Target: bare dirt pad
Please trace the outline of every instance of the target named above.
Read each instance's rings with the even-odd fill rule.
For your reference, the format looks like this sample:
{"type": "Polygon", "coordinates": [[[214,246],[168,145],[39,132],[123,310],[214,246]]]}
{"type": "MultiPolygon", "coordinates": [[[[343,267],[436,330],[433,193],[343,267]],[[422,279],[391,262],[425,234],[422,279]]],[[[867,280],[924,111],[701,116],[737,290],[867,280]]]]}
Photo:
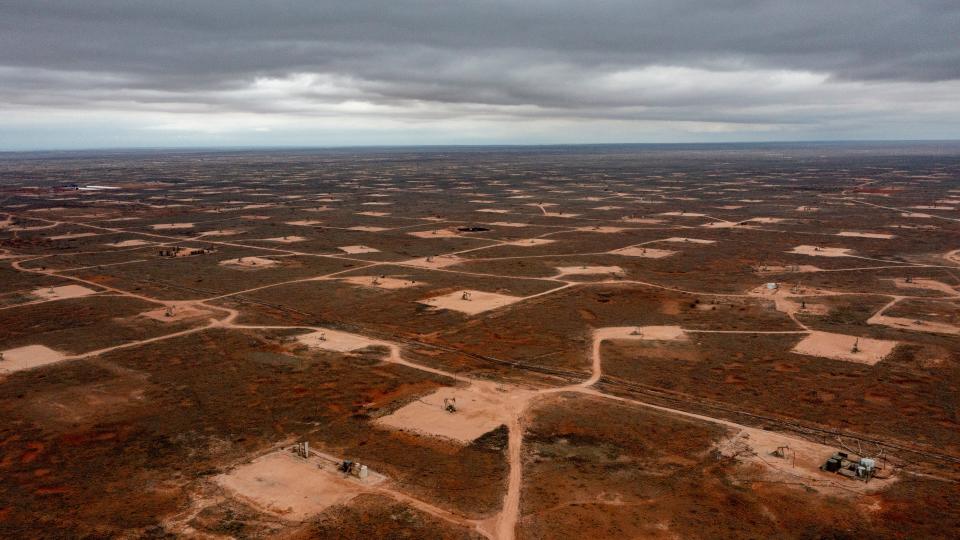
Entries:
{"type": "Polygon", "coordinates": [[[443,256],[421,258],[405,261],[401,264],[424,268],[443,268],[461,263],[466,260],[455,255],[441,255],[443,256]]]}
{"type": "Polygon", "coordinates": [[[893,317],[880,314],[877,314],[868,319],[867,324],[887,326],[888,327],[919,332],[927,332],[931,333],[956,335],[960,334],[960,327],[941,322],[921,320],[902,317],[893,317]]]}
{"type": "Polygon", "coordinates": [[[669,237],[660,241],[667,242],[683,243],[706,244],[712,244],[717,243],[713,240],[692,238],[682,237],[669,237]]]}
{"type": "Polygon", "coordinates": [[[379,250],[368,246],[358,245],[354,245],[352,246],[342,246],[338,248],[342,251],[348,254],[357,254],[374,253],[379,252],[379,250]]]}
{"type": "Polygon", "coordinates": [[[623,269],[618,266],[595,266],[583,265],[581,266],[571,266],[557,267],[558,276],[575,275],[613,274],[623,274],[623,269]]]}
{"type": "Polygon", "coordinates": [[[391,429],[406,430],[452,440],[462,444],[467,444],[487,433],[508,422],[512,410],[524,402],[531,395],[529,391],[514,388],[498,390],[488,385],[474,385],[467,388],[446,388],[419,399],[376,421],[377,425],[391,429]],[[452,413],[445,410],[444,399],[453,399],[456,403],[456,412],[452,413]]]}
{"type": "Polygon", "coordinates": [[[760,429],[744,428],[734,435],[720,442],[717,447],[721,456],[734,459],[742,465],[753,469],[771,482],[795,483],[800,481],[826,495],[849,498],[864,494],[877,492],[887,488],[896,481],[896,477],[874,478],[868,483],[848,480],[835,474],[823,471],[819,468],[823,463],[837,448],[760,429]],[[776,457],[773,453],[782,448],[782,457],[776,457]]]}
{"type": "Polygon", "coordinates": [[[641,247],[639,246],[633,246],[619,249],[609,252],[611,254],[632,257],[652,258],[656,259],[668,257],[676,253],[675,251],[641,247]]]}
{"type": "Polygon", "coordinates": [[[584,227],[579,227],[574,230],[582,232],[609,233],[619,233],[624,231],[628,229],[620,227],[604,226],[588,226],[584,227]]]}
{"type": "Polygon", "coordinates": [[[899,342],[815,331],[802,340],[792,349],[794,353],[872,365],[882,360],[893,351],[899,342]],[[855,343],[858,350],[854,352],[853,348],[855,343]]]}
{"type": "Polygon", "coordinates": [[[908,282],[904,279],[895,279],[894,283],[897,287],[904,288],[917,288],[943,292],[952,295],[958,294],[958,290],[955,288],[943,282],[930,279],[918,278],[908,282]]]}
{"type": "Polygon", "coordinates": [[[834,257],[843,257],[850,256],[850,249],[846,248],[824,247],[805,245],[795,246],[789,253],[793,253],[811,256],[834,257]]]}
{"type": "Polygon", "coordinates": [[[194,227],[194,223],[172,223],[168,224],[156,224],[151,226],[155,230],[169,230],[186,229],[190,229],[194,227]]]}
{"type": "Polygon", "coordinates": [[[175,322],[209,316],[211,313],[210,311],[187,306],[175,307],[172,311],[168,312],[167,308],[161,308],[145,312],[141,314],[142,316],[165,323],[175,322]]]}
{"type": "Polygon", "coordinates": [[[82,238],[94,236],[98,236],[98,233],[70,233],[61,235],[49,237],[50,240],[65,240],[82,238]]]}
{"type": "Polygon", "coordinates": [[[0,374],[5,374],[37,367],[53,363],[58,362],[64,359],[65,355],[57,351],[41,345],[30,345],[28,346],[2,351],[3,358],[0,362],[0,374]]]}
{"type": "Polygon", "coordinates": [[[304,241],[307,239],[305,237],[297,236],[285,236],[283,237],[278,237],[262,239],[262,241],[266,241],[280,243],[292,243],[304,241]]]}
{"type": "Polygon", "coordinates": [[[523,247],[527,247],[534,246],[550,244],[556,241],[551,239],[535,238],[531,239],[527,239],[514,241],[505,243],[508,245],[523,247]]]}
{"type": "Polygon", "coordinates": [[[67,285],[55,287],[34,289],[31,294],[46,300],[56,300],[82,297],[96,294],[97,291],[78,285],[67,285]]]}
{"type": "Polygon", "coordinates": [[[347,228],[350,230],[359,231],[364,232],[380,232],[389,230],[389,228],[373,226],[355,226],[347,228]]]}
{"type": "Polygon", "coordinates": [[[142,246],[149,245],[153,244],[153,242],[137,239],[131,239],[109,244],[104,244],[110,247],[121,248],[142,246]]]}
{"type": "Polygon", "coordinates": [[[315,462],[299,458],[286,451],[278,451],[261,457],[215,478],[216,482],[242,499],[268,512],[293,520],[301,521],[319,513],[330,506],[348,502],[363,491],[363,486],[334,472],[319,468],[315,462]]]}
{"type": "Polygon", "coordinates": [[[453,310],[472,315],[495,309],[521,301],[524,298],[494,293],[471,290],[464,290],[421,300],[419,303],[438,308],[453,310]]]}
{"type": "Polygon", "coordinates": [[[340,281],[359,286],[384,289],[399,289],[418,286],[425,285],[425,282],[417,282],[410,280],[388,277],[364,276],[350,276],[352,277],[341,278],[340,281]]]}
{"type": "Polygon", "coordinates": [[[437,229],[437,230],[410,232],[409,235],[424,239],[433,238],[454,238],[459,236],[456,232],[448,229],[437,229]]]}
{"type": "Polygon", "coordinates": [[[858,237],[876,239],[890,239],[894,238],[894,235],[890,234],[875,233],[863,232],[858,232],[844,231],[836,234],[836,236],[847,237],[858,237]]]}
{"type": "Polygon", "coordinates": [[[597,340],[644,340],[667,341],[684,341],[688,339],[687,335],[680,326],[641,326],[639,327],[614,327],[597,329],[595,333],[597,340]]]}
{"type": "Polygon", "coordinates": [[[298,336],[296,340],[309,347],[338,352],[348,352],[376,345],[382,345],[382,343],[376,341],[359,335],[333,330],[322,330],[298,336]]]}
{"type": "Polygon", "coordinates": [[[298,220],[294,221],[286,222],[286,224],[294,226],[312,226],[319,225],[323,223],[322,221],[312,220],[298,220]]]}
{"type": "Polygon", "coordinates": [[[244,269],[264,269],[279,265],[278,261],[271,259],[259,257],[242,257],[244,258],[229,259],[221,261],[218,265],[229,267],[244,269]]]}

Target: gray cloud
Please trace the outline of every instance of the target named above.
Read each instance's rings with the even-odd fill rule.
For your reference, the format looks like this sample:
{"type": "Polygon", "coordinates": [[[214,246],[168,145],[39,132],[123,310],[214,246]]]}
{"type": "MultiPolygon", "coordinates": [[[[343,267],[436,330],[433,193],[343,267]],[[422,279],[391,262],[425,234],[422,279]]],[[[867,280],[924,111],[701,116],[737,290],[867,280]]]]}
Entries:
{"type": "Polygon", "coordinates": [[[180,114],[248,113],[270,115],[375,117],[424,122],[455,118],[483,118],[488,120],[579,119],[772,125],[811,125],[835,122],[921,122],[928,115],[946,121],[960,120],[960,108],[949,104],[960,80],[960,3],[953,0],[766,0],[428,1],[208,1],[0,0],[0,109],[44,111],[72,109],[180,114]]]}

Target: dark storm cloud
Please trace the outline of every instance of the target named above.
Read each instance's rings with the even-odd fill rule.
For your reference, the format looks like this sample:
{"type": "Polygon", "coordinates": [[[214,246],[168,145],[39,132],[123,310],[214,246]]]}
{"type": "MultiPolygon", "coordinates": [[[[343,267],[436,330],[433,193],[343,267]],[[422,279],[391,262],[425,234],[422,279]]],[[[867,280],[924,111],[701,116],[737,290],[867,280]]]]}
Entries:
{"type": "Polygon", "coordinates": [[[841,93],[822,89],[813,78],[775,76],[780,72],[816,74],[821,85],[826,81],[890,85],[878,99],[905,98],[915,89],[960,79],[960,2],[953,0],[813,0],[451,1],[386,2],[348,1],[206,1],[0,0],[0,106],[137,108],[147,110],[317,113],[312,104],[360,101],[426,119],[466,113],[460,107],[483,105],[510,117],[548,116],[737,122],[813,122],[828,114],[816,107],[826,100],[842,100],[841,93]],[[288,81],[282,92],[257,86],[256,80],[288,81]],[[295,84],[301,74],[316,75],[305,85],[295,84]]]}

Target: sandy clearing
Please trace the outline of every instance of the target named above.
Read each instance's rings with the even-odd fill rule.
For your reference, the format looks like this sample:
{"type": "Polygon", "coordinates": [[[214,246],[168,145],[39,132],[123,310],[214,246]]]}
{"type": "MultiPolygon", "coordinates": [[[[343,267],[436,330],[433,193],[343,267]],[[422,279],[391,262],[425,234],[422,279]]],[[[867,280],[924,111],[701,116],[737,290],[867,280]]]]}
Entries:
{"type": "Polygon", "coordinates": [[[478,209],[477,212],[489,213],[500,214],[506,214],[510,213],[510,211],[505,209],[483,208],[484,209],[478,209]]]}
{"type": "Polygon", "coordinates": [[[719,442],[717,448],[721,455],[736,459],[742,466],[753,470],[766,480],[791,484],[796,483],[799,479],[815,488],[819,492],[833,496],[848,498],[876,492],[887,489],[897,478],[874,478],[869,482],[850,481],[833,473],[823,471],[819,468],[838,448],[765,430],[752,428],[741,428],[719,442]],[[777,457],[774,452],[781,448],[783,457],[777,457]]]}
{"type": "Polygon", "coordinates": [[[319,513],[331,506],[345,504],[364,491],[363,484],[334,470],[332,464],[324,468],[318,467],[318,460],[300,458],[291,452],[282,450],[259,457],[213,479],[216,483],[259,508],[288,519],[301,521],[319,513]]]}
{"type": "Polygon", "coordinates": [[[323,223],[322,221],[314,220],[299,220],[295,221],[284,222],[288,225],[297,226],[312,226],[319,225],[323,223]]]}
{"type": "Polygon", "coordinates": [[[259,220],[261,221],[270,219],[270,216],[260,215],[241,215],[240,218],[247,220],[259,220]]]}
{"type": "Polygon", "coordinates": [[[834,257],[843,257],[850,256],[851,249],[846,248],[824,247],[805,245],[801,245],[795,247],[786,253],[801,254],[811,256],[834,257]]]}
{"type": "Polygon", "coordinates": [[[901,217],[910,218],[919,218],[928,219],[933,217],[932,215],[924,213],[912,212],[905,212],[900,214],[901,217]]]}
{"type": "Polygon", "coordinates": [[[474,315],[518,302],[524,298],[495,293],[465,289],[434,297],[423,299],[417,302],[440,309],[446,309],[456,311],[470,315],[474,315]]]}
{"type": "Polygon", "coordinates": [[[903,330],[932,333],[956,335],[960,334],[960,327],[941,322],[913,319],[876,314],[867,320],[867,324],[876,325],[880,325],[903,330]]]}
{"type": "Polygon", "coordinates": [[[908,283],[905,278],[891,279],[897,287],[904,288],[916,288],[937,291],[946,293],[952,296],[960,294],[960,291],[943,282],[926,278],[914,278],[908,283]]]}
{"type": "MultiPolygon", "coordinates": [[[[830,312],[826,305],[808,302],[804,298],[804,294],[817,294],[823,292],[816,290],[810,291],[806,289],[799,291],[797,295],[793,296],[781,287],[776,289],[769,289],[765,286],[759,286],[749,291],[748,295],[764,298],[773,301],[775,309],[789,315],[804,314],[821,315],[825,315],[830,312]]],[[[699,306],[709,307],[709,304],[700,304],[699,306]]]]}
{"type": "Polygon", "coordinates": [[[31,295],[47,300],[54,300],[76,298],[96,294],[97,291],[78,285],[67,285],[63,286],[38,288],[31,291],[31,295]]]}
{"type": "Polygon", "coordinates": [[[196,225],[193,223],[169,223],[167,224],[155,224],[150,227],[155,230],[168,230],[189,229],[194,227],[196,225]]]}
{"type": "Polygon", "coordinates": [[[665,325],[656,325],[652,326],[641,326],[600,328],[595,330],[595,338],[601,341],[610,340],[630,340],[653,341],[685,341],[689,338],[686,333],[680,326],[665,325]]]}
{"type": "Polygon", "coordinates": [[[706,214],[699,213],[695,213],[676,211],[672,211],[668,212],[664,212],[656,215],[668,216],[691,217],[704,217],[706,214]]]}
{"type": "Polygon", "coordinates": [[[88,233],[71,233],[49,237],[48,240],[65,240],[97,236],[99,233],[86,232],[88,233]]]}
{"type": "Polygon", "coordinates": [[[261,239],[262,241],[266,241],[286,244],[299,242],[307,240],[305,237],[290,235],[292,236],[288,236],[269,238],[261,239]]]}
{"type": "Polygon", "coordinates": [[[676,251],[658,249],[639,246],[631,246],[615,250],[608,252],[611,254],[632,257],[638,257],[658,259],[670,256],[676,253],[676,251]]]}
{"type": "Polygon", "coordinates": [[[894,235],[890,234],[877,233],[859,232],[848,231],[844,231],[836,234],[836,236],[847,237],[859,237],[877,239],[889,239],[894,238],[894,235]]]}
{"type": "Polygon", "coordinates": [[[104,244],[109,247],[121,248],[142,246],[154,244],[152,242],[139,239],[132,239],[130,240],[126,240],[114,243],[104,244]]]}
{"type": "Polygon", "coordinates": [[[717,229],[735,228],[734,227],[742,226],[739,222],[723,221],[717,221],[699,225],[704,228],[717,229]]]}
{"type": "Polygon", "coordinates": [[[705,244],[713,244],[717,242],[713,240],[703,239],[699,239],[683,237],[671,237],[657,241],[668,242],[684,243],[705,244]]]}
{"type": "Polygon", "coordinates": [[[721,205],[723,206],[718,206],[715,208],[726,210],[734,210],[743,208],[743,206],[741,205],[721,205]]]}
{"type": "Polygon", "coordinates": [[[620,227],[604,226],[586,226],[584,227],[579,227],[574,230],[582,232],[607,233],[619,233],[629,229],[620,227]]]}
{"type": "Polygon", "coordinates": [[[516,388],[498,390],[487,385],[472,385],[468,387],[454,387],[441,389],[401,408],[389,415],[377,419],[374,424],[389,429],[411,431],[429,436],[444,438],[465,445],[504,424],[508,424],[514,412],[522,407],[534,392],[516,388]],[[444,409],[444,399],[454,400],[457,412],[451,413],[444,409]]]}
{"type": "Polygon", "coordinates": [[[523,247],[527,247],[550,244],[555,242],[555,240],[542,238],[532,238],[530,239],[518,240],[504,243],[505,245],[509,245],[523,247]]]}
{"type": "Polygon", "coordinates": [[[627,223],[640,224],[650,224],[648,225],[662,224],[663,220],[651,218],[624,217],[620,220],[627,223]]]}
{"type": "Polygon", "coordinates": [[[358,231],[365,232],[380,232],[389,230],[389,228],[373,226],[354,226],[347,229],[348,230],[358,231]]]}
{"type": "Polygon", "coordinates": [[[571,218],[580,216],[580,214],[575,214],[560,212],[544,212],[543,215],[547,217],[571,218]]]}
{"type": "Polygon", "coordinates": [[[417,282],[413,280],[402,279],[390,277],[366,276],[349,276],[351,277],[340,278],[340,281],[354,285],[383,289],[398,289],[426,285],[426,282],[417,282]]]}
{"type": "Polygon", "coordinates": [[[899,343],[895,341],[883,340],[824,332],[814,330],[792,349],[794,353],[873,365],[889,355],[899,343]],[[856,342],[858,351],[854,352],[853,347],[856,342]]]}
{"type": "Polygon", "coordinates": [[[605,211],[618,210],[624,208],[620,206],[599,206],[601,207],[596,207],[592,208],[592,210],[605,211]]]}
{"type": "Polygon", "coordinates": [[[220,229],[218,230],[208,231],[200,233],[200,237],[212,236],[216,237],[225,236],[230,236],[239,234],[245,231],[241,229],[220,229]]]}
{"type": "Polygon", "coordinates": [[[424,268],[443,268],[464,262],[467,259],[464,259],[455,255],[442,255],[440,256],[419,258],[405,261],[401,264],[424,268]]]}
{"type": "Polygon", "coordinates": [[[260,257],[248,256],[244,257],[224,260],[219,263],[219,265],[237,268],[250,269],[264,269],[279,265],[279,262],[273,259],[260,257]]]}
{"type": "Polygon", "coordinates": [[[42,345],[29,345],[23,347],[15,348],[2,351],[3,358],[0,362],[0,374],[6,374],[29,369],[49,364],[58,362],[64,359],[66,355],[42,345]]]}
{"type": "Polygon", "coordinates": [[[337,248],[348,254],[356,254],[375,253],[381,250],[367,246],[361,245],[354,245],[352,246],[342,246],[337,248]]]}
{"type": "Polygon", "coordinates": [[[781,265],[765,265],[756,270],[756,272],[761,274],[768,273],[799,272],[799,273],[816,272],[822,271],[820,268],[812,265],[791,265],[787,266],[781,265]]]}
{"type": "Polygon", "coordinates": [[[770,224],[781,223],[787,220],[783,218],[765,217],[753,217],[745,221],[748,222],[752,222],[766,224],[770,224]]]}
{"type": "Polygon", "coordinates": [[[370,211],[366,211],[364,212],[357,212],[357,215],[360,215],[372,217],[386,217],[392,214],[388,212],[370,211]]]}
{"type": "Polygon", "coordinates": [[[433,239],[440,238],[453,238],[459,236],[456,231],[449,229],[438,229],[434,230],[424,231],[409,232],[408,235],[425,239],[429,238],[433,239]]]}
{"type": "Polygon", "coordinates": [[[296,337],[297,341],[309,347],[336,352],[348,352],[365,348],[376,345],[386,345],[383,343],[360,335],[334,330],[326,329],[301,335],[296,337]]]}
{"type": "Polygon", "coordinates": [[[165,307],[144,312],[139,315],[141,316],[166,323],[193,319],[210,316],[212,311],[197,308],[189,305],[173,305],[169,310],[165,307]]]}
{"type": "Polygon", "coordinates": [[[494,222],[490,225],[509,227],[528,227],[529,224],[513,222],[494,222]]]}
{"type": "Polygon", "coordinates": [[[583,275],[606,274],[623,274],[623,269],[618,266],[601,266],[581,265],[579,266],[568,266],[556,267],[558,272],[557,277],[571,275],[583,275]]]}

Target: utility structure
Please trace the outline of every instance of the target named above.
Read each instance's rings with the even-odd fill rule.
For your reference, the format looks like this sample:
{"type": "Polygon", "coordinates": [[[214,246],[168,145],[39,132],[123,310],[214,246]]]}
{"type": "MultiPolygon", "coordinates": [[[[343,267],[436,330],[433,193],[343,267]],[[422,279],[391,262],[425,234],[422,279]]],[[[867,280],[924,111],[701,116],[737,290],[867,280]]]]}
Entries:
{"type": "Polygon", "coordinates": [[[792,460],[792,466],[796,467],[795,466],[796,458],[796,452],[787,445],[781,445],[776,448],[771,454],[772,456],[783,459],[787,458],[789,453],[792,460]]]}
{"type": "Polygon", "coordinates": [[[859,343],[859,337],[857,337],[851,349],[852,354],[853,353],[858,353],[860,352],[859,343]]]}
{"type": "Polygon", "coordinates": [[[860,480],[867,482],[877,473],[878,469],[876,459],[863,457],[857,458],[853,458],[847,453],[838,451],[831,456],[819,469],[828,472],[832,472],[848,478],[860,480]]]}
{"type": "Polygon", "coordinates": [[[304,441],[296,444],[293,450],[300,457],[306,459],[310,457],[309,441],[304,441]]]}
{"type": "Polygon", "coordinates": [[[338,468],[339,471],[357,478],[364,481],[369,475],[369,470],[367,466],[351,460],[344,460],[338,468]]]}
{"type": "Polygon", "coordinates": [[[456,402],[456,398],[444,398],[443,405],[445,411],[449,413],[453,413],[457,412],[456,402]]]}
{"type": "Polygon", "coordinates": [[[472,299],[472,294],[468,291],[463,291],[462,296],[462,300],[469,301],[472,299]]]}

